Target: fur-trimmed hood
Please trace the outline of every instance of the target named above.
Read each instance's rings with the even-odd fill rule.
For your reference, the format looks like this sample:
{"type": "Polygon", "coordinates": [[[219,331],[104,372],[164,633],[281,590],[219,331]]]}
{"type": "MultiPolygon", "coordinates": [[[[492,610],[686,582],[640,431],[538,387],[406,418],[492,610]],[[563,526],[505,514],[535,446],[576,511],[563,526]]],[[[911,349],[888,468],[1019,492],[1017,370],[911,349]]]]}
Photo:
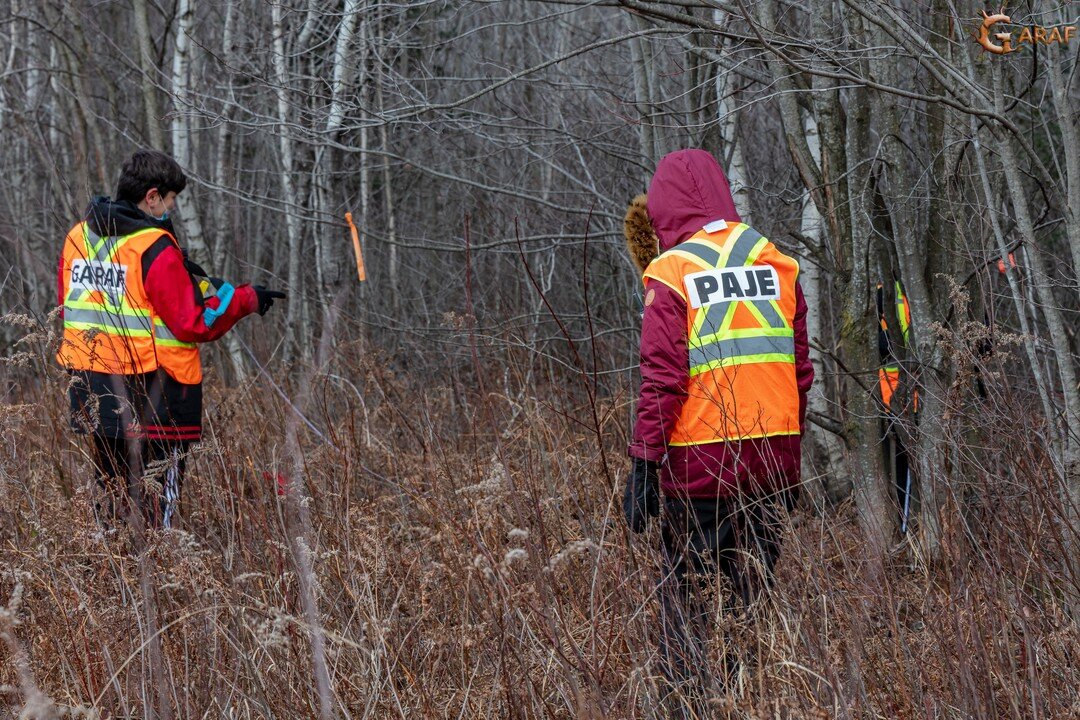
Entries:
{"type": "Polygon", "coordinates": [[[647,194],[635,197],[627,211],[624,222],[624,232],[631,256],[642,271],[658,254],[686,240],[712,221],[721,220],[731,223],[741,222],[733,201],[727,179],[718,163],[709,152],[696,149],[686,149],[667,154],[658,164],[647,194]]]}
{"type": "Polygon", "coordinates": [[[658,254],[659,250],[658,246],[659,242],[648,215],[647,208],[647,194],[641,193],[634,198],[627,209],[624,220],[624,234],[631,257],[641,272],[644,273],[645,269],[658,254]]]}

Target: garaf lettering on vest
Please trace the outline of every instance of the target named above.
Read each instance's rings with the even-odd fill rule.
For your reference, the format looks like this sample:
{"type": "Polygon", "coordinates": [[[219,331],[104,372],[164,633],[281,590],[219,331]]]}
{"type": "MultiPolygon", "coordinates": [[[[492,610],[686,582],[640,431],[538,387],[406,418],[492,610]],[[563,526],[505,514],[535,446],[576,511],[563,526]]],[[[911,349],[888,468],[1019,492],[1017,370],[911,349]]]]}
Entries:
{"type": "Polygon", "coordinates": [[[707,270],[686,275],[684,279],[690,307],[698,308],[718,302],[772,300],[780,300],[780,285],[777,271],[771,266],[751,266],[707,270]]]}
{"type": "Polygon", "coordinates": [[[114,295],[119,295],[124,293],[126,286],[126,277],[127,267],[121,264],[92,260],[80,260],[72,261],[70,280],[70,288],[83,290],[105,292],[114,295]]]}

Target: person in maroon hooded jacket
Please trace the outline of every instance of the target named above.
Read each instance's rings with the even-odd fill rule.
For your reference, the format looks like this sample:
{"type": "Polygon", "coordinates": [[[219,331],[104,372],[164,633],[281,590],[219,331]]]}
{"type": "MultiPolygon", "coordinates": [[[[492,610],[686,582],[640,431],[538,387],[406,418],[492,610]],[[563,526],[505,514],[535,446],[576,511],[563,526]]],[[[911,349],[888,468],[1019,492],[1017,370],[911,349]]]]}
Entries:
{"type": "MultiPolygon", "coordinates": [[[[703,644],[712,614],[701,597],[705,582],[722,573],[730,584],[727,605],[749,607],[766,586],[780,549],[781,523],[796,498],[800,476],[800,440],[813,370],[808,354],[805,301],[797,279],[798,263],[740,220],[722,169],[709,152],[682,149],[661,159],[646,195],[636,198],[627,213],[626,236],[634,259],[644,273],[645,292],[640,349],[641,386],[630,454],[633,463],[624,494],[624,515],[633,532],[643,532],[650,516],[659,516],[663,494],[662,542],[664,565],[659,588],[661,603],[661,668],[668,681],[681,684],[696,678],[706,690],[714,685],[703,644]]],[[[735,663],[729,662],[721,682],[730,678],[735,663]]]]}

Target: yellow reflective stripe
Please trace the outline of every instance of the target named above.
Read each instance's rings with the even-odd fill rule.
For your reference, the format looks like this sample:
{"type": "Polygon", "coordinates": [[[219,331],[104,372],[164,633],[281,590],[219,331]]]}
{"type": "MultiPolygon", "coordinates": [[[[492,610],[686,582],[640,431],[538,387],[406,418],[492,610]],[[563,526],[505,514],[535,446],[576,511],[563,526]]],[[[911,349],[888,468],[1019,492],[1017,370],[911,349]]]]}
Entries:
{"type": "Polygon", "coordinates": [[[693,337],[689,338],[690,343],[696,343],[701,344],[713,341],[730,331],[730,328],[737,302],[720,302],[702,308],[698,314],[698,318],[695,322],[696,326],[693,337]],[[725,313],[716,329],[707,335],[700,335],[705,321],[714,309],[718,311],[723,310],[725,313]]]}
{"type": "MultiPolygon", "coordinates": [[[[140,230],[125,236],[111,236],[99,237],[89,229],[88,223],[84,221],[81,226],[86,254],[83,259],[89,261],[113,261],[118,251],[130,240],[146,232],[146,230],[140,230]]],[[[68,298],[77,300],[87,296],[92,290],[85,288],[69,290],[68,298]]]]}
{"type": "Polygon", "coordinates": [[[705,238],[692,238],[676,246],[674,249],[684,256],[688,254],[705,263],[708,268],[716,267],[723,253],[723,246],[710,241],[705,238]]]}
{"type": "Polygon", "coordinates": [[[108,238],[106,237],[99,237],[97,242],[95,245],[91,240],[91,234],[84,222],[84,238],[86,246],[88,259],[96,258],[97,254],[108,238]]]}
{"type": "Polygon", "coordinates": [[[701,331],[707,314],[702,307],[695,315],[693,323],[688,338],[688,342],[692,343],[700,338],[701,331]]]}
{"type": "Polygon", "coordinates": [[[745,302],[744,305],[754,318],[759,322],[760,328],[775,328],[774,324],[766,319],[758,307],[754,302],[745,302]]]}
{"type": "Polygon", "coordinates": [[[904,294],[901,283],[898,281],[894,282],[896,297],[896,312],[901,331],[902,338],[905,344],[909,344],[909,336],[910,324],[908,320],[908,307],[906,297],[904,294]]]}
{"type": "Polygon", "coordinates": [[[746,259],[753,255],[754,249],[758,244],[759,239],[765,238],[744,223],[740,223],[732,231],[725,240],[723,251],[717,266],[722,267],[743,266],[749,264],[746,259]],[[748,248],[747,243],[752,243],[748,248]]]}
{"type": "Polygon", "coordinates": [[[91,331],[95,330],[107,335],[122,336],[126,338],[139,337],[151,337],[153,332],[148,328],[119,328],[110,326],[106,326],[93,322],[85,322],[69,321],[65,320],[64,325],[64,329],[91,331]]]}
{"type": "Polygon", "coordinates": [[[111,313],[128,315],[147,318],[150,318],[150,311],[146,309],[134,308],[130,306],[121,304],[117,306],[107,302],[103,303],[97,303],[92,301],[74,300],[67,300],[64,304],[65,308],[83,309],[90,310],[103,309],[111,313]]]}
{"type": "Polygon", "coordinates": [[[111,313],[102,309],[92,310],[71,308],[65,310],[64,327],[78,329],[94,329],[107,333],[117,335],[151,335],[151,329],[145,319],[140,317],[111,313]]]}
{"type": "MultiPolygon", "coordinates": [[[[690,375],[697,375],[717,368],[756,363],[779,362],[794,364],[794,334],[791,323],[784,315],[778,301],[732,300],[711,303],[698,310],[691,325],[688,341],[690,375]],[[739,303],[744,305],[757,322],[758,327],[731,329],[739,303]]],[[[668,252],[690,259],[696,266],[704,263],[716,268],[753,266],[771,241],[743,223],[734,226],[721,246],[706,238],[695,237],[668,252]]]]}
{"type": "Polygon", "coordinates": [[[769,241],[766,237],[761,237],[759,241],[755,244],[746,259],[743,265],[746,266],[750,266],[754,264],[769,241]]]}
{"type": "Polygon", "coordinates": [[[739,239],[745,231],[749,229],[748,225],[741,223],[732,228],[723,245],[705,237],[695,236],[666,251],[661,257],[668,255],[681,257],[709,269],[725,267],[732,252],[738,244],[739,239]]]}
{"type": "Polygon", "coordinates": [[[776,363],[795,364],[794,354],[778,353],[763,353],[751,355],[741,355],[728,358],[715,358],[706,363],[692,366],[689,371],[689,376],[695,376],[705,372],[721,368],[749,364],[778,362],[776,363]]]}
{"type": "Polygon", "coordinates": [[[84,222],[83,227],[84,241],[87,251],[87,260],[95,260],[100,261],[109,260],[113,258],[118,248],[122,246],[132,235],[116,237],[112,236],[98,236],[89,230],[88,223],[84,222]],[[97,242],[92,241],[93,237],[97,242]]]}
{"type": "MultiPolygon", "coordinates": [[[[724,334],[724,338],[737,339],[746,339],[760,337],[794,337],[793,330],[786,328],[778,328],[767,327],[763,328],[747,328],[733,329],[724,334]]],[[[689,343],[692,346],[702,346],[710,343],[709,338],[697,338],[689,343]]]]}
{"type": "Polygon", "coordinates": [[[64,327],[84,330],[95,329],[112,334],[131,336],[143,336],[151,334],[149,311],[122,305],[118,306],[110,302],[102,303],[69,299],[64,302],[64,327]]]}

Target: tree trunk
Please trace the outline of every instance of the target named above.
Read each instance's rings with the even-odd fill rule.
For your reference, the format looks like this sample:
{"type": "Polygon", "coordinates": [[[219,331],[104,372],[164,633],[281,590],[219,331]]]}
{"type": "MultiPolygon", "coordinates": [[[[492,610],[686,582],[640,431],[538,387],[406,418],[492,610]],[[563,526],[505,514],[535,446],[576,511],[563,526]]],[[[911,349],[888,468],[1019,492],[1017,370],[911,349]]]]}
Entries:
{"type": "MultiPolygon", "coordinates": [[[[275,89],[278,125],[277,130],[278,149],[281,166],[280,180],[284,204],[295,203],[298,197],[296,189],[294,149],[289,126],[290,108],[288,96],[289,76],[287,71],[282,10],[280,3],[273,3],[272,8],[273,42],[273,62],[276,82],[275,89]]],[[[289,363],[297,346],[296,330],[300,325],[305,302],[301,293],[302,286],[301,271],[301,229],[299,219],[294,208],[284,207],[283,212],[289,249],[287,285],[292,297],[287,304],[285,345],[282,358],[289,363]]]]}
{"type": "MultiPolygon", "coordinates": [[[[171,123],[173,157],[190,176],[196,154],[188,116],[191,111],[191,63],[190,59],[191,35],[195,15],[194,0],[178,0],[177,11],[178,25],[172,67],[172,87],[175,110],[171,123]]],[[[211,259],[204,236],[194,188],[190,189],[176,200],[181,209],[179,217],[186,245],[193,259],[200,264],[208,263],[211,259]]]]}
{"type": "MultiPolygon", "coordinates": [[[[852,88],[847,107],[846,147],[848,176],[851,275],[844,293],[840,332],[841,354],[851,375],[846,395],[849,401],[845,423],[845,434],[851,458],[852,484],[860,523],[877,558],[884,553],[895,534],[897,526],[897,514],[884,476],[879,448],[878,414],[873,396],[877,385],[877,317],[872,308],[869,264],[873,194],[871,173],[866,159],[870,156],[870,99],[866,88],[852,88]]],[[[864,32],[861,17],[849,16],[851,36],[862,37],[864,32]]]]}
{"type": "MultiPolygon", "coordinates": [[[[652,66],[647,61],[646,49],[642,37],[630,39],[633,70],[635,99],[638,113],[638,124],[639,151],[646,169],[644,177],[646,184],[659,159],[655,137],[655,128],[653,124],[649,75],[652,71],[652,66]]],[[[631,27],[641,27],[641,21],[632,16],[631,27]]]]}
{"type": "MultiPolygon", "coordinates": [[[[1032,283],[1037,293],[1055,354],[1064,402],[1064,453],[1062,475],[1075,512],[1080,496],[1080,394],[1069,339],[1061,309],[1054,295],[1050,272],[1044,261],[1037,243],[1034,227],[1011,135],[997,132],[1003,170],[1010,195],[1017,229],[1029,251],[1027,255],[1032,269],[1032,283]]],[[[994,105],[998,113],[1004,114],[1004,88],[1000,66],[993,64],[994,105]]]]}
{"type": "MultiPolygon", "coordinates": [[[[383,197],[388,247],[388,275],[391,297],[391,308],[395,318],[401,315],[400,261],[397,243],[395,209],[389,159],[390,148],[387,123],[380,123],[380,139],[383,155],[381,166],[383,197]]],[[[376,63],[376,99],[380,115],[385,115],[385,103],[383,89],[384,80],[383,76],[382,63],[376,63]]],[[[383,20],[379,17],[378,36],[375,47],[383,47],[383,20]]]]}
{"type": "Polygon", "coordinates": [[[153,148],[164,152],[165,141],[157,99],[157,91],[155,79],[158,69],[155,63],[147,13],[147,0],[133,0],[133,16],[138,47],[139,65],[141,75],[142,97],[147,126],[147,136],[153,148]]]}
{"type": "MultiPolygon", "coordinates": [[[[800,277],[808,307],[807,318],[807,333],[811,342],[810,358],[815,370],[815,383],[808,397],[808,410],[826,417],[835,414],[830,409],[828,374],[824,356],[817,345],[826,335],[823,329],[822,312],[831,297],[817,257],[801,262],[800,277]]],[[[803,432],[808,436],[815,455],[823,456],[826,460],[822,489],[829,500],[835,501],[851,492],[851,480],[845,460],[842,438],[809,422],[803,432]]],[[[807,189],[803,197],[800,230],[803,236],[816,244],[816,254],[819,258],[824,254],[819,251],[825,244],[826,230],[824,222],[807,189]]],[[[803,119],[805,136],[812,155],[820,161],[820,139],[815,121],[809,113],[803,119]]]]}
{"type": "MultiPolygon", "coordinates": [[[[326,222],[326,230],[316,233],[316,249],[320,279],[319,284],[324,297],[329,297],[345,278],[345,272],[352,264],[342,262],[342,250],[341,233],[337,231],[339,224],[330,221],[337,218],[331,200],[336,155],[334,150],[321,145],[316,152],[313,168],[313,189],[316,199],[317,213],[320,221],[326,222]]],[[[347,0],[338,28],[332,59],[331,97],[325,127],[326,136],[332,140],[336,138],[345,115],[344,97],[352,68],[348,61],[350,48],[354,38],[360,5],[360,0],[347,0]]]]}
{"type": "MultiPolygon", "coordinates": [[[[721,138],[721,161],[726,172],[735,206],[743,222],[752,226],[754,217],[749,196],[749,179],[742,146],[738,133],[740,114],[734,98],[734,73],[717,70],[715,81],[717,100],[717,115],[716,120],[721,138]]],[[[728,14],[721,10],[714,10],[713,22],[719,27],[727,22],[728,14]]]]}
{"type": "MultiPolygon", "coordinates": [[[[919,421],[916,460],[921,541],[928,557],[936,557],[940,544],[941,513],[949,484],[944,453],[945,443],[944,399],[948,395],[950,362],[943,354],[936,338],[935,325],[946,323],[950,303],[947,294],[934,298],[928,280],[928,267],[932,250],[915,202],[920,195],[917,191],[920,180],[915,170],[917,161],[903,143],[896,96],[879,92],[873,94],[873,115],[878,124],[882,162],[878,188],[887,211],[898,261],[898,268],[911,313],[910,342],[915,361],[908,364],[909,385],[919,391],[919,421]]],[[[889,86],[901,86],[895,58],[875,57],[870,60],[871,74],[889,86]]],[[[945,152],[943,138],[944,126],[931,111],[929,136],[934,158],[942,158],[945,152]]],[[[947,241],[948,225],[940,216],[936,225],[940,248],[937,252],[952,253],[947,241]]],[[[944,195],[944,188],[937,188],[935,194],[944,195]]],[[[910,388],[901,388],[907,395],[910,388]]]]}

